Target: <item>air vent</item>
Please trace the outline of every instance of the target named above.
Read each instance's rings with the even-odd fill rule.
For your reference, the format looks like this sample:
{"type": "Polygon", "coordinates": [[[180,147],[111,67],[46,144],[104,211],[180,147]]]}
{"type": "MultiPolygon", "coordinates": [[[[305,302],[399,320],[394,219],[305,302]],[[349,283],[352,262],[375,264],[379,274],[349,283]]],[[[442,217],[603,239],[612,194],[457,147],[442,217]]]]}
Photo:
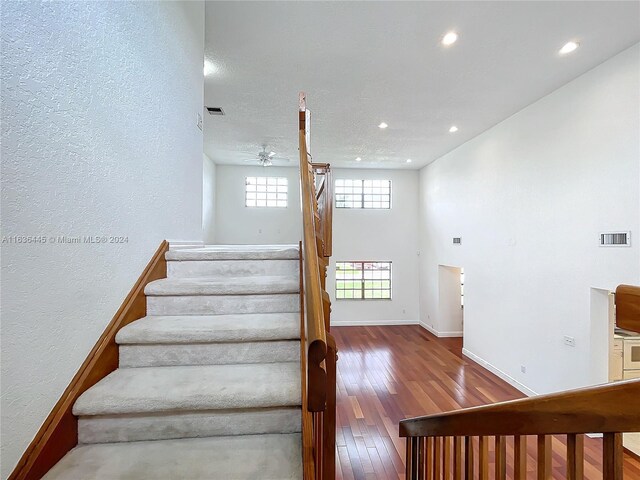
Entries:
{"type": "Polygon", "coordinates": [[[605,233],[600,233],[600,246],[630,246],[630,232],[609,232],[605,233]]]}
{"type": "Polygon", "coordinates": [[[222,108],[220,107],[206,107],[206,108],[210,115],[220,115],[220,116],[225,114],[222,108]]]}
{"type": "Polygon", "coordinates": [[[461,237],[453,237],[453,244],[456,245],[461,245],[461,237]]]}

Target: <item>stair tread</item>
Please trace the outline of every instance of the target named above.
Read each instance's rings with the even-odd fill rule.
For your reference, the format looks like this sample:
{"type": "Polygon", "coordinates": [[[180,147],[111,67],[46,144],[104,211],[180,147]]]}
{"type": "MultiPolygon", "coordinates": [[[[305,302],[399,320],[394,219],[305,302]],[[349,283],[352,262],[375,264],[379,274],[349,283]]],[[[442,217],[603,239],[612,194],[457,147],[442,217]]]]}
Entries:
{"type": "Polygon", "coordinates": [[[288,363],[215,365],[195,366],[174,366],[127,368],[117,369],[83,393],[74,404],[73,413],[78,416],[120,414],[152,412],[212,410],[289,406],[299,406],[301,402],[300,364],[288,363]]]}
{"type": "Polygon", "coordinates": [[[145,288],[145,294],[152,296],[180,296],[213,295],[249,295],[299,293],[299,281],[289,276],[255,276],[233,277],[204,277],[180,278],[163,278],[149,283],[145,288]]]}
{"type": "Polygon", "coordinates": [[[121,329],[116,336],[117,344],[157,344],[227,342],[263,341],[284,340],[296,340],[300,338],[300,313],[266,313],[264,314],[195,315],[173,316],[148,316],[133,322],[121,329]]]}
{"type": "Polygon", "coordinates": [[[253,259],[257,260],[262,259],[266,260],[273,259],[299,259],[299,245],[211,245],[200,248],[194,248],[170,250],[166,253],[165,258],[170,261],[191,260],[246,260],[253,259]]]}
{"type": "Polygon", "coordinates": [[[76,447],[45,475],[44,480],[74,480],[90,478],[100,480],[146,480],[182,479],[199,480],[230,479],[301,479],[302,475],[300,434],[267,434],[243,436],[218,437],[84,445],[76,447]]]}

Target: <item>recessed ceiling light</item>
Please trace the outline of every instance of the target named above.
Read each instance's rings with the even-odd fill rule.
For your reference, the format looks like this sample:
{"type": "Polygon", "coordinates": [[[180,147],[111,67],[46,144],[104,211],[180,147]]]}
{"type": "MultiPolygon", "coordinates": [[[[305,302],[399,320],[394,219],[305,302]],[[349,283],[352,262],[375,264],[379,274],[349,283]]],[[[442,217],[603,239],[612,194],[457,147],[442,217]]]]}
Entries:
{"type": "Polygon", "coordinates": [[[381,129],[386,129],[388,126],[384,121],[377,126],[381,129]]]}
{"type": "Polygon", "coordinates": [[[407,159],[406,162],[406,163],[410,163],[413,161],[411,159],[407,159]]]}
{"type": "Polygon", "coordinates": [[[356,162],[360,162],[361,161],[361,157],[357,157],[355,160],[356,162]]]}
{"type": "Polygon", "coordinates": [[[457,33],[453,31],[446,33],[442,39],[441,43],[445,46],[449,46],[453,44],[457,41],[458,37],[457,33]]]}
{"type": "Polygon", "coordinates": [[[458,131],[458,127],[454,125],[450,127],[449,131],[450,133],[454,133],[458,131]]]}
{"type": "Polygon", "coordinates": [[[579,47],[579,43],[573,41],[569,41],[559,50],[559,54],[561,55],[565,55],[570,53],[574,51],[579,47]]]}

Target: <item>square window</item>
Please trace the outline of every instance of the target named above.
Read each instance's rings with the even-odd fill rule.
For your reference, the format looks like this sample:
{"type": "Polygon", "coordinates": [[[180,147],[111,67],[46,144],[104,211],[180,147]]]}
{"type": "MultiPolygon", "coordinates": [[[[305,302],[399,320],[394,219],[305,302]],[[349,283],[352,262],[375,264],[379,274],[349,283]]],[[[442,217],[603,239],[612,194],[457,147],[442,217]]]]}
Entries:
{"type": "Polygon", "coordinates": [[[365,300],[374,299],[391,299],[391,262],[372,262],[352,261],[350,262],[337,262],[335,275],[336,281],[336,299],[361,299],[365,300]]]}
{"type": "Polygon", "coordinates": [[[337,179],[335,183],[335,188],[336,208],[384,209],[391,209],[391,180],[365,180],[337,179]]]}
{"type": "Polygon", "coordinates": [[[245,184],[245,207],[265,207],[286,208],[288,199],[288,182],[287,178],[281,177],[246,177],[245,184]]]}

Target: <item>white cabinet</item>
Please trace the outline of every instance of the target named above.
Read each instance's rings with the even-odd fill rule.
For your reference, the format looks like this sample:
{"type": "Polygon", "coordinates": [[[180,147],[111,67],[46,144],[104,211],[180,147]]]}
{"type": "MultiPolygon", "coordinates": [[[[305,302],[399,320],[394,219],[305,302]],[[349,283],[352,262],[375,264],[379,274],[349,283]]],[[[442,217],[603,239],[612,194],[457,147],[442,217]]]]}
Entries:
{"type": "Polygon", "coordinates": [[[610,352],[609,357],[609,381],[618,381],[623,379],[623,371],[624,367],[623,354],[623,340],[619,338],[614,338],[610,352]]]}

